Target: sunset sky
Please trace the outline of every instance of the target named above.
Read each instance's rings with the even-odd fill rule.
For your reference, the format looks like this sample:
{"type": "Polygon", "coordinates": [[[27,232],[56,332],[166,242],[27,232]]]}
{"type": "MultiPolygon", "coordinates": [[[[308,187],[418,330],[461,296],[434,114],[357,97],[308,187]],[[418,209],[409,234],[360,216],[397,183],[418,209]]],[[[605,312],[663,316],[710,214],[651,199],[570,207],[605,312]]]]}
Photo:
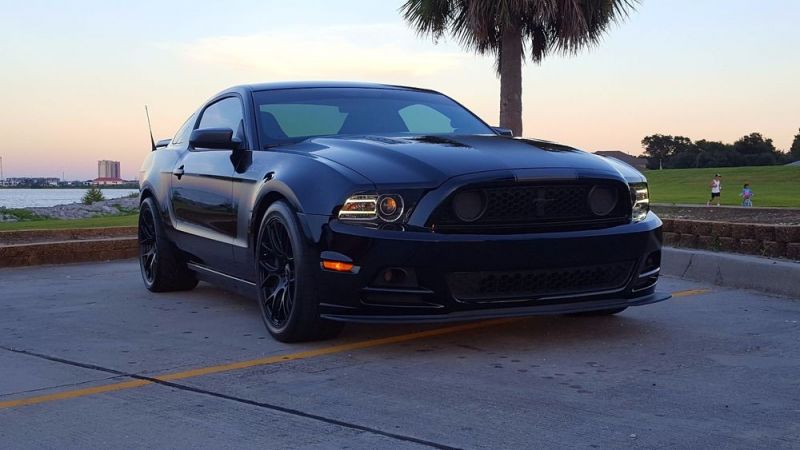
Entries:
{"type": "MultiPolygon", "coordinates": [[[[150,146],[143,106],[149,104],[156,139],[171,137],[186,117],[208,97],[232,84],[281,80],[358,80],[410,85],[440,90],[463,103],[490,123],[497,124],[499,83],[490,57],[478,57],[449,40],[436,45],[407,27],[397,11],[402,1],[374,0],[294,1],[257,0],[199,1],[30,1],[3,1],[0,16],[0,136],[5,176],[61,176],[62,170],[68,179],[95,178],[98,159],[121,160],[123,178],[133,179],[150,146]]],[[[540,65],[527,64],[523,75],[524,135],[566,143],[587,150],[621,150],[638,155],[644,135],[662,133],[730,142],[755,130],[773,138],[778,148],[787,149],[800,126],[800,0],[645,0],[626,22],[612,29],[601,45],[573,57],[552,56],[540,65]]]]}

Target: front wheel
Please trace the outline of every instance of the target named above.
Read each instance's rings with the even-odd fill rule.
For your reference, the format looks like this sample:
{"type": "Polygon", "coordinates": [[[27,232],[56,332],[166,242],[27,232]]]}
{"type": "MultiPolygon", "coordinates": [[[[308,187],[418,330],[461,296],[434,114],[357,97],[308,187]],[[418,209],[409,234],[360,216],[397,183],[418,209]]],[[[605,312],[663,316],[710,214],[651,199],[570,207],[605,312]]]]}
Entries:
{"type": "Polygon", "coordinates": [[[281,342],[296,342],[327,338],[337,335],[343,326],[339,323],[321,319],[318,310],[319,301],[316,287],[313,281],[313,272],[316,260],[303,243],[299,225],[295,215],[285,202],[279,201],[272,204],[264,215],[259,228],[255,258],[258,287],[258,301],[263,322],[272,336],[281,342]]]}

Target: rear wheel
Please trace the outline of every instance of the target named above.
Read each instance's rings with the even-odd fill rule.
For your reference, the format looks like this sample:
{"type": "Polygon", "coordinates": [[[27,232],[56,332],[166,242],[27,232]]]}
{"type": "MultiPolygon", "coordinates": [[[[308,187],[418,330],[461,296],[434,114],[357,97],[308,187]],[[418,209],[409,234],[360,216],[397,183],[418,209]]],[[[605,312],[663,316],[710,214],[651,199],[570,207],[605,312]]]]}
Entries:
{"type": "Polygon", "coordinates": [[[336,335],[343,328],[341,323],[320,319],[318,308],[319,302],[316,287],[313,282],[313,273],[315,260],[303,243],[297,218],[289,207],[282,200],[272,204],[264,215],[258,232],[256,255],[256,271],[258,275],[258,298],[262,319],[269,332],[275,339],[285,342],[295,342],[327,338],[336,335]]]}
{"type": "Polygon", "coordinates": [[[152,198],[147,198],[141,203],[138,226],[139,258],[141,272],[144,283],[148,290],[155,292],[190,290],[198,284],[197,278],[188,268],[176,247],[166,238],[157,208],[152,198]]]}
{"type": "Polygon", "coordinates": [[[590,311],[575,313],[569,315],[576,316],[604,316],[617,314],[627,309],[627,307],[621,307],[617,308],[605,309],[602,310],[590,311]]]}

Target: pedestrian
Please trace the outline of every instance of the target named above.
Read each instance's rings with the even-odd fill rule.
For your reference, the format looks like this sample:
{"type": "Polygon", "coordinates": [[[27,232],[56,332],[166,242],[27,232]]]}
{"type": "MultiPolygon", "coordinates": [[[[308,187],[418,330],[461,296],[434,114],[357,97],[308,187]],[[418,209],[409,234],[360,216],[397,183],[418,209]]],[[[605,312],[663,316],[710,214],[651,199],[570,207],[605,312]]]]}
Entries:
{"type": "Polygon", "coordinates": [[[752,207],[752,201],[751,199],[754,194],[751,190],[748,183],[744,184],[744,185],[740,195],[742,198],[742,207],[752,207]]]}
{"type": "Polygon", "coordinates": [[[710,206],[712,202],[716,199],[716,206],[720,206],[721,184],[721,176],[718,172],[708,186],[711,188],[711,197],[706,206],[710,206]]]}

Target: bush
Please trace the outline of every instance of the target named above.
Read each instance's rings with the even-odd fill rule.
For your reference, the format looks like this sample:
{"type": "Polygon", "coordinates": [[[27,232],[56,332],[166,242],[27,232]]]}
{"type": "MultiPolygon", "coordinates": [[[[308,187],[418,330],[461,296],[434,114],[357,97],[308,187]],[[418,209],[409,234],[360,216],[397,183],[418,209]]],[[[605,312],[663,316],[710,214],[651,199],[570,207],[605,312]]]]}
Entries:
{"type": "Polygon", "coordinates": [[[23,209],[0,207],[0,216],[7,218],[13,217],[20,221],[24,221],[43,220],[44,218],[33,213],[25,209],[23,209]]]}
{"type": "Polygon", "coordinates": [[[87,205],[90,205],[96,202],[106,200],[101,190],[96,186],[91,186],[86,192],[82,198],[82,202],[87,205]]]}

